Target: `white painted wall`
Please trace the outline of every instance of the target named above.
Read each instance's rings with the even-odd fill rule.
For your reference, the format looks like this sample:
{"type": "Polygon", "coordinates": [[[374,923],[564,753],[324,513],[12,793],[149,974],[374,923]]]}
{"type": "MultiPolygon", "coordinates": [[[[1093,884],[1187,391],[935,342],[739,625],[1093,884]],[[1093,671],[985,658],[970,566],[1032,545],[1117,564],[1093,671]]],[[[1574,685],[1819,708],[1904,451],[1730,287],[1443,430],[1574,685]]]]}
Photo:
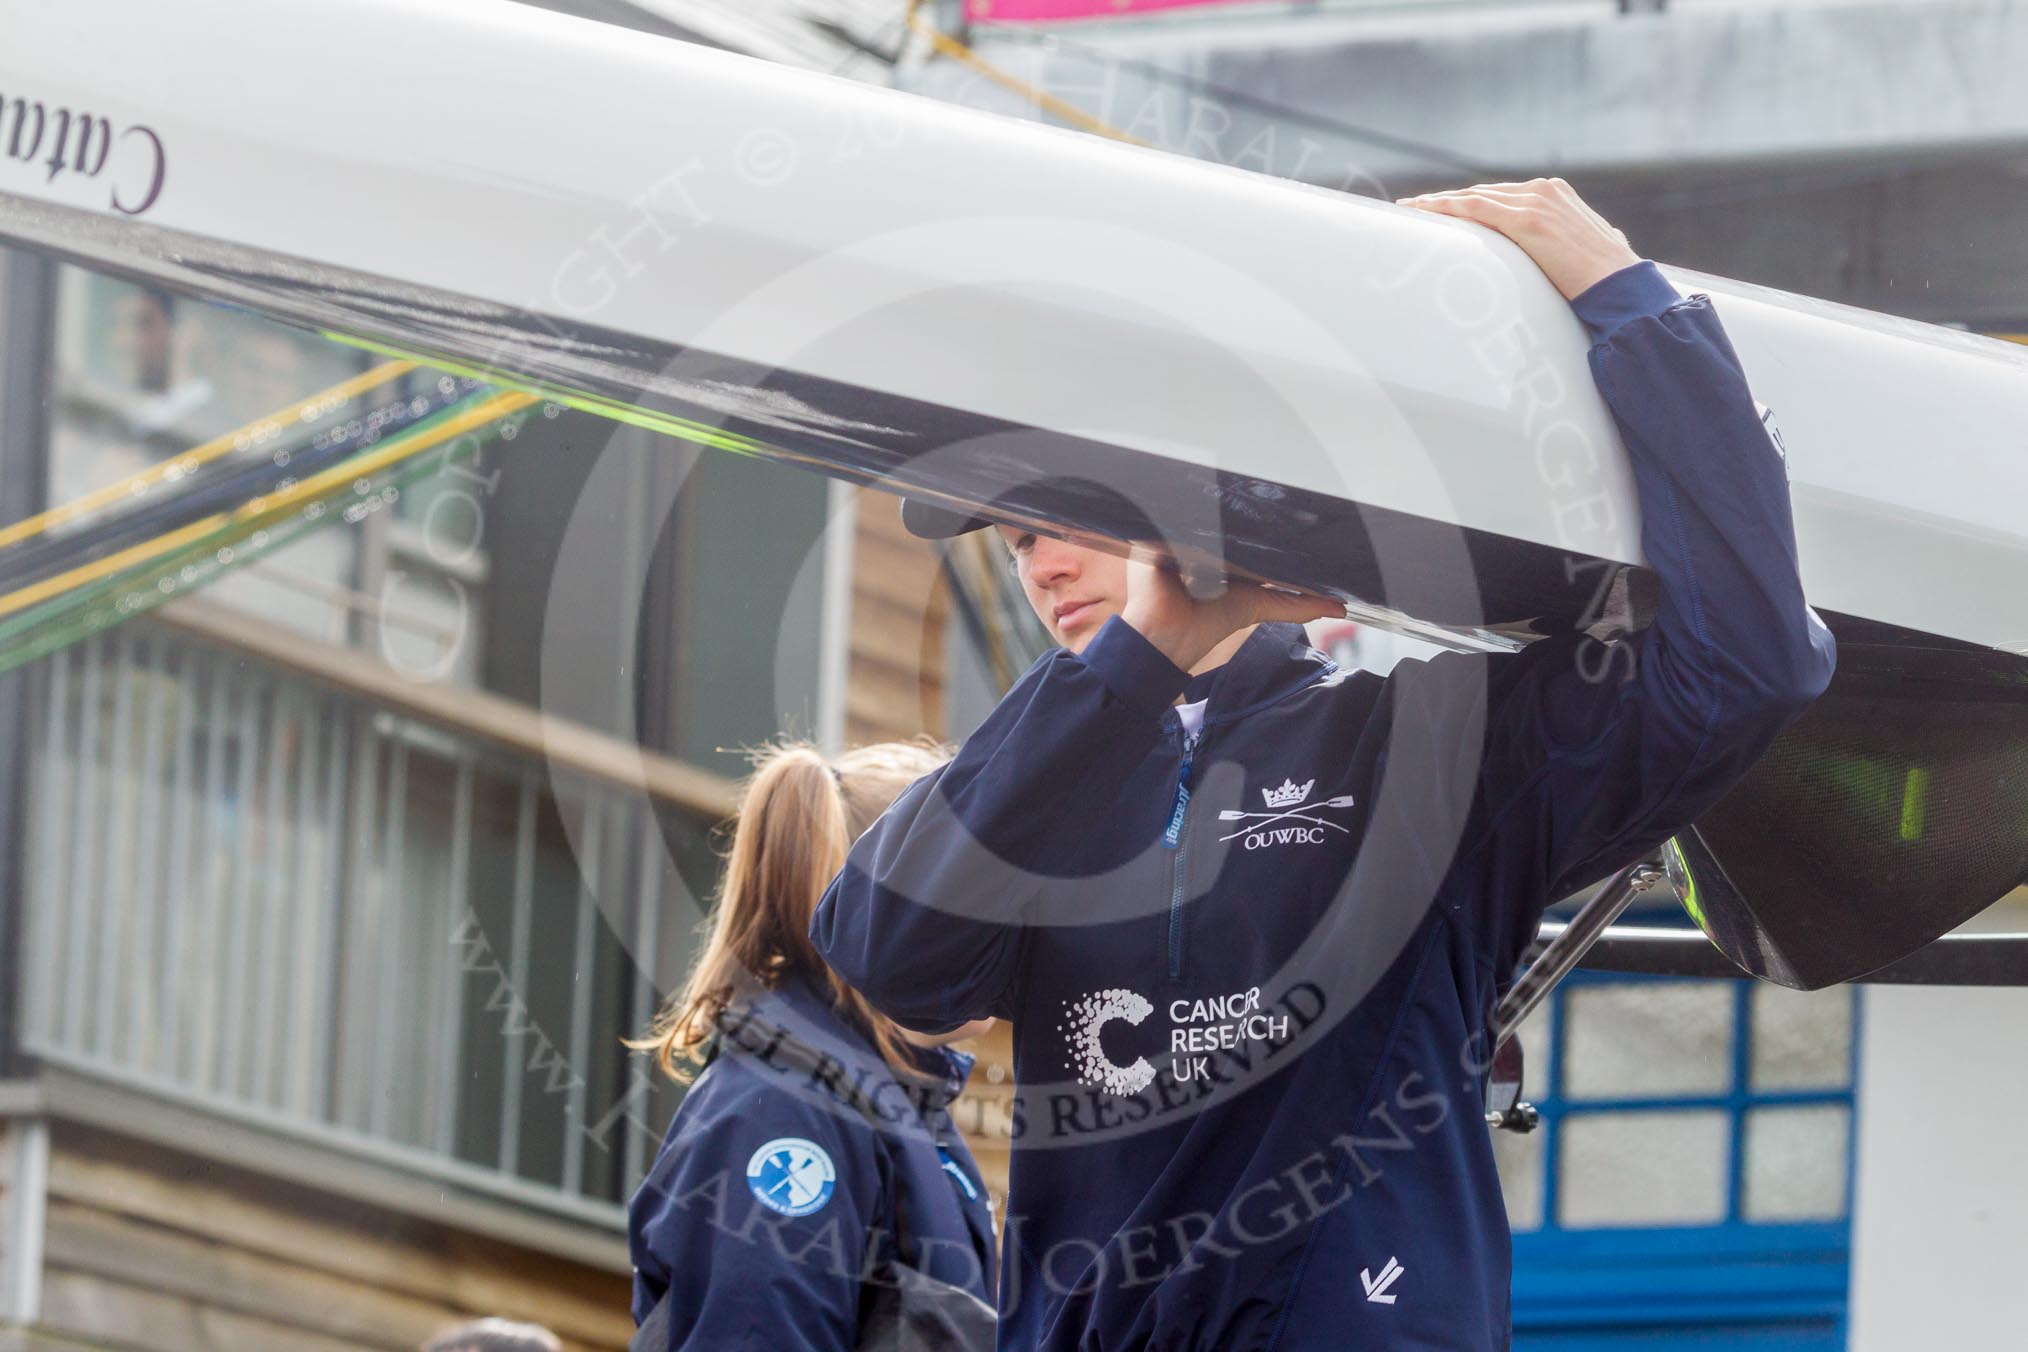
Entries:
{"type": "Polygon", "coordinates": [[[2028,989],[1958,989],[1879,986],[1863,988],[1855,1172],[1850,1352],[1899,1352],[1946,1348],[1956,1352],[2011,1352],[2028,1344],[2028,989]]]}

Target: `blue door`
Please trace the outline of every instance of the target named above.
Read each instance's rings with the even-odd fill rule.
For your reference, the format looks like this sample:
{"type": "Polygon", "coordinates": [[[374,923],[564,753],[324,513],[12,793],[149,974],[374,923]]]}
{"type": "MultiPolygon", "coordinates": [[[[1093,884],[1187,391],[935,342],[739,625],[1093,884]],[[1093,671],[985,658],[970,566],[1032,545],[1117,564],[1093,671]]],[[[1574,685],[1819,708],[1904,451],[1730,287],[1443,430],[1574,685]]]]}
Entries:
{"type": "Polygon", "coordinates": [[[1579,971],[1566,982],[1524,1028],[1529,1098],[1543,1111],[1543,1126],[1530,1136],[1494,1133],[1515,1236],[1514,1345],[1520,1352],[1605,1352],[1609,1349],[1741,1348],[1823,1352],[1844,1347],[1848,1276],[1853,1080],[1858,1032],[1851,988],[1804,994],[1752,982],[1613,977],[1579,971]]]}

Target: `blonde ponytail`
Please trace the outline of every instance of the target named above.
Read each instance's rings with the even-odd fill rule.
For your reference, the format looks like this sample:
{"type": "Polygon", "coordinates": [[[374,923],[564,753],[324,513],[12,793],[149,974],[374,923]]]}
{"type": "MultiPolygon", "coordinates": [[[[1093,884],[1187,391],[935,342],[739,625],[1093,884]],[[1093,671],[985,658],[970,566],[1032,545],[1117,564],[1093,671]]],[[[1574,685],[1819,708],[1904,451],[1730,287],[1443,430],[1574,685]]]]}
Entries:
{"type": "Polygon", "coordinates": [[[833,763],[809,743],[783,742],[761,749],[744,791],[708,936],[682,990],[671,996],[643,1038],[625,1045],[647,1052],[669,1077],[685,1081],[727,1007],[800,973],[819,978],[836,1007],[868,1031],[881,1058],[900,1073],[917,1073],[904,1032],[837,977],[809,943],[808,931],[818,900],[843,864],[851,843],[878,818],[908,784],[939,766],[948,753],[928,742],[883,743],[846,752],[833,763]]]}

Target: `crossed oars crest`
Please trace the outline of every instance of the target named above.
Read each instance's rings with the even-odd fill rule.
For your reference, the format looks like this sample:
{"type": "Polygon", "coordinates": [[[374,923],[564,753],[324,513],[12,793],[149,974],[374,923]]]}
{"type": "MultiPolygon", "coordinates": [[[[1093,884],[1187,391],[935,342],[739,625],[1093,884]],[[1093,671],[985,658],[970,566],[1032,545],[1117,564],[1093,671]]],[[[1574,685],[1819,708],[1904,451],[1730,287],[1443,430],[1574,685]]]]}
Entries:
{"type": "Polygon", "coordinates": [[[1280,788],[1263,788],[1262,792],[1269,812],[1250,812],[1234,809],[1223,810],[1218,814],[1221,821],[1245,821],[1250,824],[1220,839],[1224,841],[1267,827],[1275,822],[1292,819],[1327,827],[1350,835],[1349,828],[1320,816],[1309,815],[1324,809],[1354,806],[1354,796],[1349,794],[1314,803],[1304,802],[1315,783],[1314,779],[1298,787],[1289,779],[1280,788]]]}

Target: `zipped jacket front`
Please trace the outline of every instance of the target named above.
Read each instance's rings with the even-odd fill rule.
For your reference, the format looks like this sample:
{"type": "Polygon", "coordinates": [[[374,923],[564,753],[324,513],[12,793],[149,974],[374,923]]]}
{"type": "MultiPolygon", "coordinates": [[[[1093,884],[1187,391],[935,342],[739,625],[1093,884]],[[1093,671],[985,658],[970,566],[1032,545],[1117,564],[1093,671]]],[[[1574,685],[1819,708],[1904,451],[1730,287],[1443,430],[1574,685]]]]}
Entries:
{"type": "Polygon", "coordinates": [[[1261,625],[1226,664],[1193,680],[1116,617],[1080,653],[1051,652],[1026,673],[945,768],[913,786],[857,845],[817,912],[812,936],[828,961],[891,1017],[930,1030],[991,1013],[1012,1020],[1018,1089],[1001,1289],[1001,1347],[1020,1350],[1499,1349],[1509,1344],[1509,1238],[1483,1110],[1488,1018],[1547,904],[1651,850],[1719,799],[1830,679],[1834,645],[1801,596],[1783,463],[1706,297],[1681,298],[1650,263],[1609,277],[1575,303],[1596,338],[1590,365],[1631,454],[1659,596],[1653,621],[1630,638],[1558,633],[1516,652],[1405,662],[1386,678],[1334,669],[1292,625],[1261,625]],[[1208,700],[1201,735],[1186,739],[1174,703],[1208,700]]]}

